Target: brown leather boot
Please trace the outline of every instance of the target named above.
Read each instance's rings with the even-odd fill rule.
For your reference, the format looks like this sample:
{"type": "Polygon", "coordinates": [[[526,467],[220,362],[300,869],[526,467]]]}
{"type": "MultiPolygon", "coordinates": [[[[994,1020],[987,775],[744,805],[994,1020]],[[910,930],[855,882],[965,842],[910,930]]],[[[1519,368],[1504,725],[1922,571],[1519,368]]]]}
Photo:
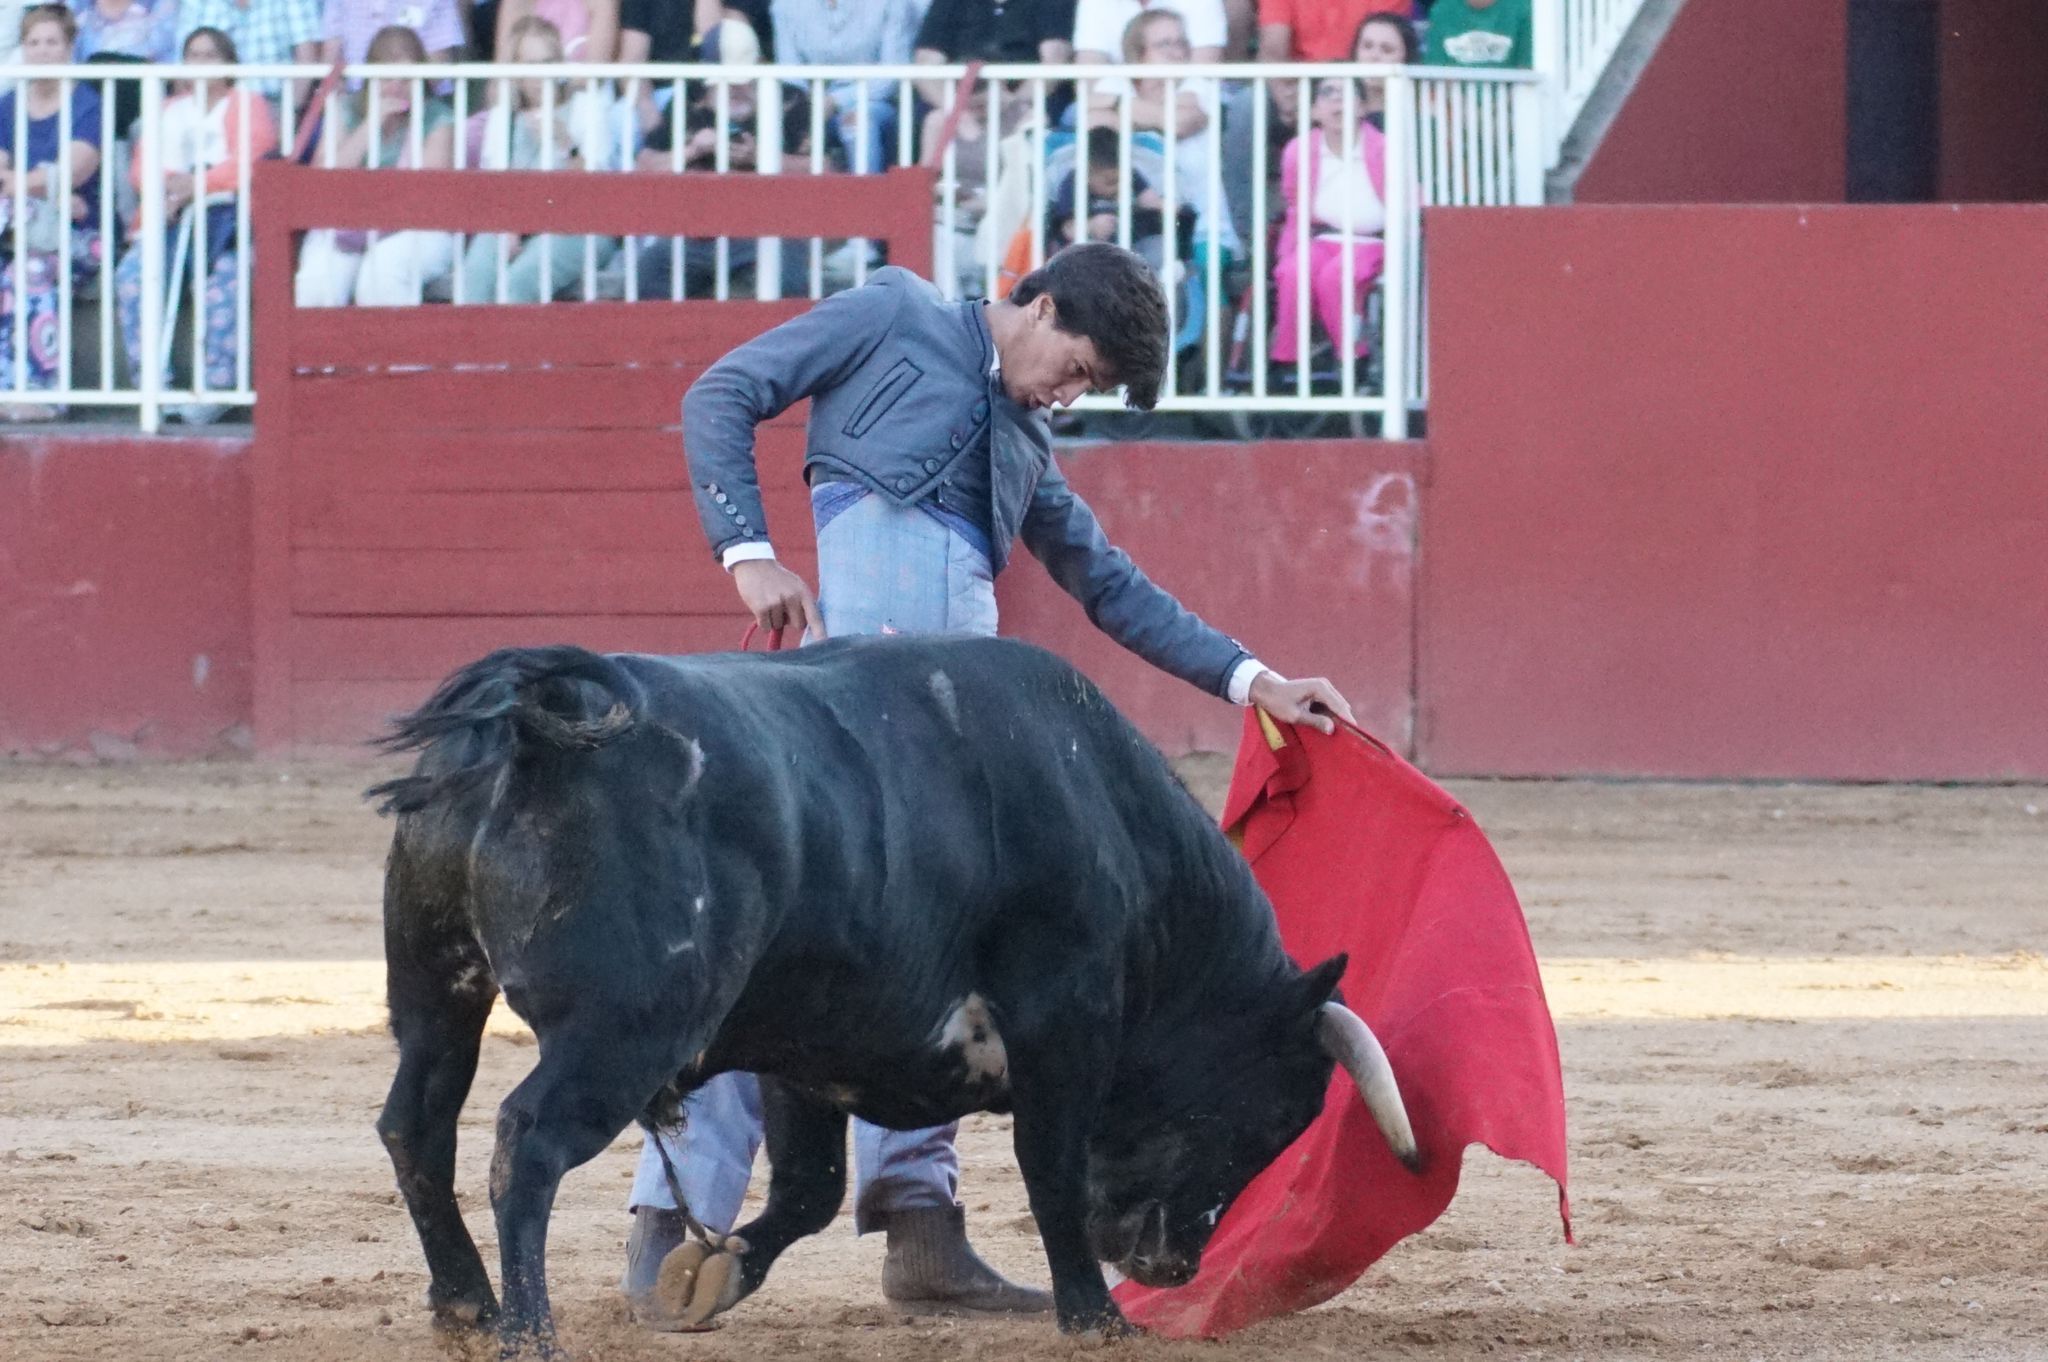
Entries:
{"type": "Polygon", "coordinates": [[[913,1309],[955,1309],[988,1312],[1033,1313],[1052,1310],[1052,1293],[1008,1281],[976,1255],[965,1235],[963,1208],[957,1206],[902,1210],[888,1213],[887,1248],[882,1277],[885,1298],[913,1309]]]}

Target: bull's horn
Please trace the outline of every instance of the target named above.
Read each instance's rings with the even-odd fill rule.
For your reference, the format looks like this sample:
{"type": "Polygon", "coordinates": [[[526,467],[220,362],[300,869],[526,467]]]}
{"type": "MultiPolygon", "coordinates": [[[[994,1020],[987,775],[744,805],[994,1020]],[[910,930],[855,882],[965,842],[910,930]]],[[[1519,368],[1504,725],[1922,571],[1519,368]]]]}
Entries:
{"type": "Polygon", "coordinates": [[[1381,1045],[1363,1020],[1341,1004],[1333,1001],[1321,1005],[1317,1020],[1317,1037],[1323,1049],[1350,1074],[1369,1111],[1394,1153],[1412,1170],[1420,1170],[1421,1158],[1391,1065],[1381,1045]]]}

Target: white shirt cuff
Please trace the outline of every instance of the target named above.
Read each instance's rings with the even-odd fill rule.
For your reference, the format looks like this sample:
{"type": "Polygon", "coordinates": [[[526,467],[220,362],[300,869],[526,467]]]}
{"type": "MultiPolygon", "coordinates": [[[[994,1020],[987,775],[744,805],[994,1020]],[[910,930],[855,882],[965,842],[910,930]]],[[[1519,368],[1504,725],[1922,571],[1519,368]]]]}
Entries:
{"type": "Polygon", "coordinates": [[[1226,693],[1231,702],[1240,706],[1250,704],[1250,688],[1254,680],[1267,668],[1256,657],[1247,657],[1234,668],[1228,679],[1226,693]]]}
{"type": "Polygon", "coordinates": [[[776,556],[772,545],[765,541],[746,541],[727,546],[722,555],[722,565],[729,572],[740,562],[755,560],[773,560],[776,556]]]}

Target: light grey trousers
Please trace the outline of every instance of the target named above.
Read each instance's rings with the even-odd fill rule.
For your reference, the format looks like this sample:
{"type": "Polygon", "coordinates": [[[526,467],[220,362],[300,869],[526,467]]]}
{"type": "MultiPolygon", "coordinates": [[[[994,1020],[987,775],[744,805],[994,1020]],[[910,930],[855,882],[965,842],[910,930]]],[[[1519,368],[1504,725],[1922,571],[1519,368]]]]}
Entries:
{"type": "MultiPolygon", "coordinates": [[[[830,635],[959,632],[994,635],[996,608],[989,558],[972,529],[922,509],[901,507],[850,484],[827,483],[812,490],[818,532],[820,603],[830,635]]],[[[692,1215],[708,1228],[727,1233],[736,1225],[762,1137],[761,1096],[754,1075],[733,1073],[712,1078],[684,1102],[685,1126],[645,1140],[628,1205],[672,1209],[675,1205],[655,1140],[666,1148],[692,1215]]],[[[955,1205],[958,1177],[956,1125],[899,1132],[854,1120],[855,1230],[866,1234],[890,1211],[955,1205]]]]}

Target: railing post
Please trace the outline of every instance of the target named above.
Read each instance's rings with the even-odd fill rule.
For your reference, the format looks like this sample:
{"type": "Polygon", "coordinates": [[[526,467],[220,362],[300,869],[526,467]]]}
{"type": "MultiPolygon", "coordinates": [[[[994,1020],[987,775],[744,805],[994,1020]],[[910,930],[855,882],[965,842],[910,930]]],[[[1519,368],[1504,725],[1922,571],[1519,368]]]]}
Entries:
{"type": "Polygon", "coordinates": [[[1411,299],[1409,285],[1410,254],[1419,249],[1420,214],[1417,202],[1416,128],[1415,107],[1418,86],[1413,77],[1401,73],[1385,79],[1385,149],[1386,225],[1382,276],[1382,439],[1407,439],[1409,351],[1410,337],[1419,333],[1411,323],[1411,311],[1419,306],[1419,299],[1411,299]]]}
{"type": "Polygon", "coordinates": [[[1548,143],[1544,135],[1545,86],[1519,82],[1509,88],[1513,166],[1513,203],[1519,206],[1541,206],[1546,200],[1546,176],[1548,143]]]}
{"type": "Polygon", "coordinates": [[[1532,63],[1539,82],[1541,152],[1545,165],[1555,162],[1568,129],[1563,126],[1566,88],[1571,75],[1567,70],[1566,12],[1567,0],[1534,0],[1532,11],[1532,63]]]}
{"type": "MultiPolygon", "coordinates": [[[[758,77],[756,96],[756,171],[763,174],[779,174],[782,170],[784,121],[782,115],[782,81],[772,73],[758,77]]],[[[781,263],[782,241],[777,237],[757,238],[755,272],[756,297],[764,302],[781,299],[781,263]]]]}
{"type": "Polygon", "coordinates": [[[139,354],[134,357],[140,401],[140,426],[144,433],[155,434],[161,427],[163,380],[166,223],[162,128],[164,97],[164,78],[148,67],[142,77],[141,135],[139,139],[140,171],[139,247],[142,253],[139,354]]]}

